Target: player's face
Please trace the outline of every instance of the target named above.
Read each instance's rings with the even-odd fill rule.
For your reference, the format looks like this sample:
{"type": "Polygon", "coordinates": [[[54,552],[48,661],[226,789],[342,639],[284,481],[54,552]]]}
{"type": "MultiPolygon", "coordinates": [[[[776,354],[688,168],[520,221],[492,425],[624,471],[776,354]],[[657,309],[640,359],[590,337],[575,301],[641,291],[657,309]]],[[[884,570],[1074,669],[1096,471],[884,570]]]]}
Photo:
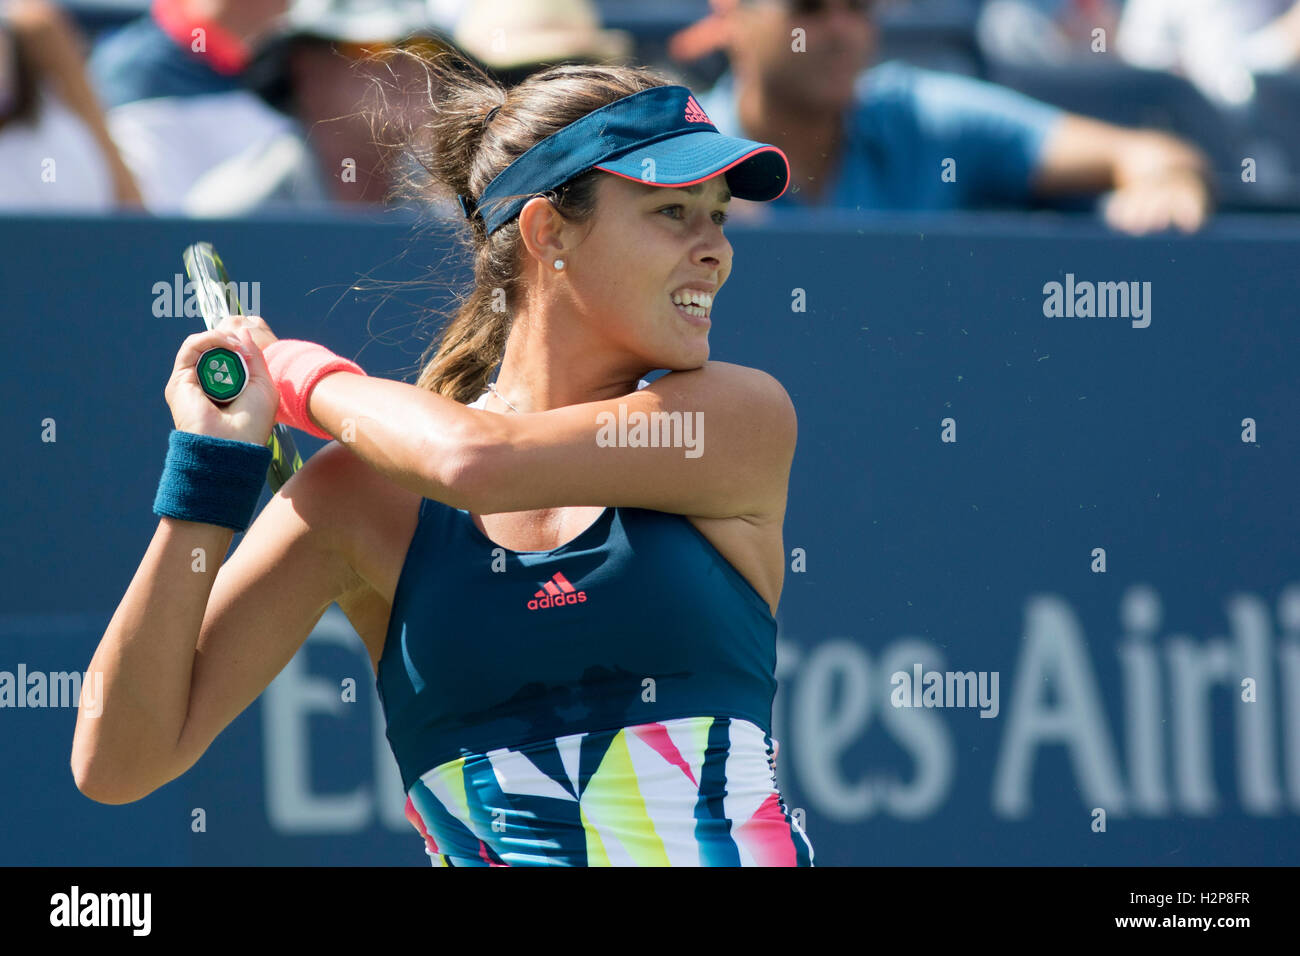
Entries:
{"type": "Polygon", "coordinates": [[[871,17],[872,5],[864,0],[763,0],[738,7],[732,13],[730,56],[736,69],[759,79],[770,92],[798,106],[819,110],[842,110],[852,103],[854,80],[869,64],[876,39],[871,17]]]}
{"type": "Polygon", "coordinates": [[[708,358],[708,339],[713,302],[692,305],[674,303],[674,295],[690,287],[713,287],[713,299],[730,274],[733,252],[722,227],[730,196],[724,173],[716,175],[694,189],[651,186],[610,174],[602,177],[597,189],[597,211],[589,231],[571,256],[576,271],[570,276],[576,295],[588,299],[578,307],[594,316],[628,349],[658,368],[680,369],[697,368],[708,358]]]}

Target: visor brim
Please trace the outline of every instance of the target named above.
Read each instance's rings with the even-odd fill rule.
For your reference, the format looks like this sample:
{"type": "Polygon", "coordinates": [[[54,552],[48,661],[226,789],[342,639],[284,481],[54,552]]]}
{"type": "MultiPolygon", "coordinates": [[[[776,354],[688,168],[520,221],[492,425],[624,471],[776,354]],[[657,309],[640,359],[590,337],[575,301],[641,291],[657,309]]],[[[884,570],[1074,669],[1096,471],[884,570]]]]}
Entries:
{"type": "Polygon", "coordinates": [[[658,141],[635,149],[617,158],[599,163],[594,168],[648,185],[679,188],[703,182],[723,172],[734,198],[755,201],[770,201],[780,197],[789,184],[789,165],[784,153],[776,146],[711,132],[699,131],[658,141]]]}

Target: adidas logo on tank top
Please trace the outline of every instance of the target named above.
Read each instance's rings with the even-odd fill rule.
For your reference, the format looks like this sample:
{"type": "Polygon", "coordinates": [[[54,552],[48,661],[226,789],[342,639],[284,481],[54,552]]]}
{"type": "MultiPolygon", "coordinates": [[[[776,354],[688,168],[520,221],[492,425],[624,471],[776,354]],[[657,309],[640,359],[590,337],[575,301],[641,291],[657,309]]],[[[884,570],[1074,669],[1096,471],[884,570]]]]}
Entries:
{"type": "Polygon", "coordinates": [[[528,610],[535,610],[560,607],[564,605],[582,603],[587,600],[586,592],[576,589],[561,572],[556,572],[535,594],[527,603],[528,610]]]}

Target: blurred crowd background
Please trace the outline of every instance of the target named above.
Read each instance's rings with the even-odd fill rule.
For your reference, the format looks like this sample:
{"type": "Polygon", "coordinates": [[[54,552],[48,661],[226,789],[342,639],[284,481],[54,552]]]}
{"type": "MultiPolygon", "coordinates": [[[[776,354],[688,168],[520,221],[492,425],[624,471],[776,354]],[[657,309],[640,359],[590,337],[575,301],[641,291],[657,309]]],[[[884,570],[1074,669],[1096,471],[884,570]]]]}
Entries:
{"type": "Polygon", "coordinates": [[[370,210],[411,204],[392,191],[410,160],[384,146],[395,132],[417,130],[431,95],[413,64],[392,51],[455,48],[511,85],[555,62],[651,65],[696,92],[721,131],[776,144],[791,158],[793,184],[781,201],[739,213],[760,219],[786,208],[827,208],[862,213],[1014,208],[1100,215],[1114,228],[1130,233],[1201,228],[1217,211],[1295,212],[1300,198],[1300,0],[151,0],[0,0],[0,213],[32,210],[238,217],[312,208],[370,210]]]}

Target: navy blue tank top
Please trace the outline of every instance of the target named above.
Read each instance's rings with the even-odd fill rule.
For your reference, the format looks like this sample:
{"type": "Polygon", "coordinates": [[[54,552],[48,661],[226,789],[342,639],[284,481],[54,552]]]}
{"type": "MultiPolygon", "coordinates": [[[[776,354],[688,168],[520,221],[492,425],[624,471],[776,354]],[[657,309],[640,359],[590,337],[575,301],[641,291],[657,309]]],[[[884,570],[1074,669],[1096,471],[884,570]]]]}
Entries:
{"type": "Polygon", "coordinates": [[[744,719],[770,736],[777,625],[766,601],[685,516],[640,508],[610,507],[576,538],[550,551],[516,552],[496,545],[474,524],[469,513],[425,497],[399,579],[376,679],[390,741],[406,790],[426,772],[454,758],[566,736],[702,715],[744,719]]]}
{"type": "Polygon", "coordinates": [[[685,516],[638,508],[609,507],[579,536],[552,551],[518,552],[498,546],[477,528],[468,512],[425,498],[399,579],[376,681],[407,798],[405,812],[434,866],[812,866],[814,851],[798,818],[790,813],[777,787],[771,731],[777,625],[765,600],[685,516]]]}

